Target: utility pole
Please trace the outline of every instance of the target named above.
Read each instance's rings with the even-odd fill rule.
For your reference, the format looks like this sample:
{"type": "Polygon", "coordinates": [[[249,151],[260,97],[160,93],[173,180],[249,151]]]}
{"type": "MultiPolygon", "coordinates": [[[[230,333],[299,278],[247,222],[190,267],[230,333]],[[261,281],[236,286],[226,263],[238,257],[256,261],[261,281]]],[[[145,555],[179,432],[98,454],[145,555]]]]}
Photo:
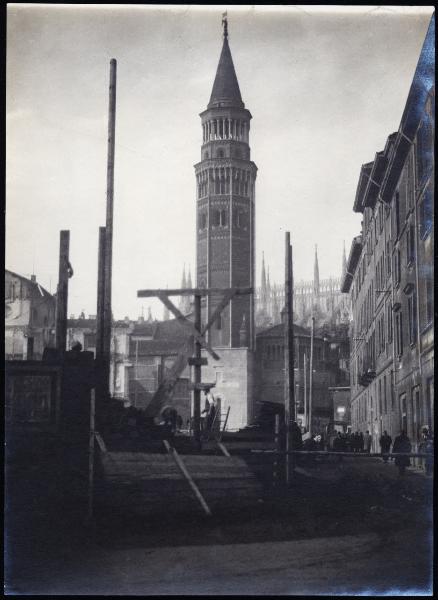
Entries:
{"type": "MultiPolygon", "coordinates": [[[[195,339],[195,350],[194,373],[193,405],[194,414],[194,438],[199,451],[201,450],[201,424],[200,417],[201,413],[200,408],[200,396],[201,392],[198,385],[201,383],[201,344],[195,339]]],[[[194,301],[195,317],[194,325],[197,331],[201,333],[201,295],[194,295],[194,301]]]]}
{"type": "Polygon", "coordinates": [[[104,287],[103,310],[103,369],[102,373],[104,390],[105,393],[109,393],[109,381],[110,359],[112,316],[112,305],[111,301],[112,283],[112,253],[113,231],[113,210],[114,188],[114,171],[115,137],[116,99],[116,89],[117,63],[115,59],[111,59],[110,66],[109,103],[108,130],[107,177],[107,191],[106,214],[105,241],[104,268],[104,287]]]}
{"type": "Polygon", "coordinates": [[[60,237],[59,264],[59,269],[56,304],[56,312],[55,331],[56,347],[58,351],[62,352],[66,351],[67,323],[68,293],[68,280],[70,275],[69,250],[70,230],[60,230],[60,237]]]}
{"type": "Polygon", "coordinates": [[[285,419],[286,447],[286,484],[289,485],[291,481],[294,461],[293,456],[288,453],[292,451],[291,428],[291,421],[295,420],[294,385],[294,367],[293,312],[293,283],[292,260],[292,248],[290,242],[290,232],[286,232],[285,237],[285,312],[284,351],[285,369],[284,392],[285,419]]]}
{"type": "Polygon", "coordinates": [[[313,315],[311,318],[311,332],[310,355],[310,364],[309,387],[309,428],[310,438],[312,435],[312,403],[313,381],[313,362],[314,340],[314,325],[315,319],[313,315]]]}

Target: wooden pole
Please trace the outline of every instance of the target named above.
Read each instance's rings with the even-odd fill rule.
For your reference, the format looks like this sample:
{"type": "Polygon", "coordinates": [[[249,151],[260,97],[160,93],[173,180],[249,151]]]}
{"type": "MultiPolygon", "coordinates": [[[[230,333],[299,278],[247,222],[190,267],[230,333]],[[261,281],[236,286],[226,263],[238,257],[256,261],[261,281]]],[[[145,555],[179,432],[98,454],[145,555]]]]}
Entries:
{"type": "MultiPolygon", "coordinates": [[[[280,416],[277,412],[275,415],[274,441],[277,452],[281,452],[280,443],[280,416]]],[[[276,486],[278,485],[279,469],[279,459],[278,455],[275,455],[273,466],[273,485],[276,486]]]]}
{"type": "Polygon", "coordinates": [[[69,263],[69,250],[70,230],[60,230],[59,270],[56,304],[56,321],[55,330],[56,348],[63,353],[66,349],[68,295],[69,263]]]}
{"type": "MultiPolygon", "coordinates": [[[[200,390],[197,386],[197,384],[201,383],[201,369],[200,360],[196,360],[194,367],[194,382],[193,399],[194,421],[194,435],[198,450],[201,450],[201,427],[200,390]]],[[[195,320],[194,325],[197,331],[201,332],[201,296],[196,294],[194,298],[195,320]]],[[[195,339],[195,359],[201,359],[201,344],[195,339]]]]}
{"type": "Polygon", "coordinates": [[[311,332],[310,355],[310,363],[309,386],[309,432],[311,437],[313,432],[312,423],[312,403],[313,381],[313,362],[314,340],[314,322],[315,320],[313,315],[311,321],[311,332]]]}
{"type": "MultiPolygon", "coordinates": [[[[293,352],[292,307],[292,276],[291,261],[292,255],[290,243],[290,233],[286,231],[285,238],[285,329],[284,333],[285,337],[284,344],[285,375],[284,386],[285,425],[286,443],[286,452],[288,453],[292,450],[291,443],[291,422],[294,416],[294,404],[293,400],[294,394],[294,377],[293,352]]],[[[286,454],[286,460],[285,464],[286,470],[286,482],[288,486],[291,480],[292,466],[292,459],[290,454],[286,454]]]]}
{"type": "Polygon", "coordinates": [[[308,417],[307,410],[307,356],[306,352],[304,352],[303,363],[303,368],[304,390],[304,426],[307,432],[308,428],[307,417],[308,417]]]}
{"type": "Polygon", "coordinates": [[[107,191],[106,214],[104,268],[103,331],[103,356],[105,368],[105,377],[104,381],[105,391],[109,390],[109,372],[111,337],[112,315],[111,293],[112,289],[112,253],[113,231],[113,209],[114,187],[114,170],[115,136],[116,100],[116,83],[117,63],[115,59],[111,59],[110,66],[109,105],[108,130],[107,178],[107,191]]]}
{"type": "Polygon", "coordinates": [[[88,519],[92,519],[93,515],[93,506],[94,484],[94,459],[95,437],[95,391],[94,389],[91,390],[90,405],[90,420],[89,443],[89,476],[88,499],[88,519]]]}
{"type": "Polygon", "coordinates": [[[97,299],[97,311],[96,334],[96,359],[101,360],[104,352],[104,343],[103,339],[104,329],[104,312],[105,272],[105,227],[99,227],[98,267],[98,276],[97,299]]]}

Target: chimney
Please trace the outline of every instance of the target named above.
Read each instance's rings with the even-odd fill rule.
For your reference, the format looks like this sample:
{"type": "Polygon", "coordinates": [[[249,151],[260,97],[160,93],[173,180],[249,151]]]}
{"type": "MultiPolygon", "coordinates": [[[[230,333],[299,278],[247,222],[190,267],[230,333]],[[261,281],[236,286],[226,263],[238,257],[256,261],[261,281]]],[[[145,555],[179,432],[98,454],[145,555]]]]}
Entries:
{"type": "Polygon", "coordinates": [[[34,274],[32,274],[30,278],[31,282],[36,283],[36,275],[34,274]]]}
{"type": "Polygon", "coordinates": [[[125,316],[124,319],[125,323],[129,324],[130,322],[129,316],[125,316]]]}

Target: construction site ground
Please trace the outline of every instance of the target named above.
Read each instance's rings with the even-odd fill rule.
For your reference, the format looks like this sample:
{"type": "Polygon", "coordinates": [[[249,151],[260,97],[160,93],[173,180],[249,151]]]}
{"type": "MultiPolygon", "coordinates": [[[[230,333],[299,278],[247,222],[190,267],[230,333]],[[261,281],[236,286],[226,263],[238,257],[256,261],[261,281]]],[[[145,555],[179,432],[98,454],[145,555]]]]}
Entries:
{"type": "Polygon", "coordinates": [[[216,510],[212,517],[205,517],[194,499],[193,512],[177,517],[167,513],[164,498],[162,514],[148,521],[128,514],[115,518],[108,514],[97,514],[92,522],[84,521],[83,482],[66,475],[55,450],[46,439],[37,461],[35,445],[27,461],[25,449],[7,465],[7,478],[5,580],[7,594],[124,594],[139,595],[162,594],[352,594],[365,593],[430,594],[432,571],[432,497],[433,479],[414,469],[409,469],[404,477],[399,477],[396,467],[379,459],[347,459],[311,466],[299,465],[290,490],[268,488],[250,510],[216,510]]]}

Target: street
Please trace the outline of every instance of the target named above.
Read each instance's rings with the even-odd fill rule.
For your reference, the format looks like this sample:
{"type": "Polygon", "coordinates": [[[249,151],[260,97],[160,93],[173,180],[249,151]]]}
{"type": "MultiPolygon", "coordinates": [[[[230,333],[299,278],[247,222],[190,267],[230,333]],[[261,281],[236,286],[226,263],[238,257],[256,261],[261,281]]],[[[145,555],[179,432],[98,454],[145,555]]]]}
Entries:
{"type": "MultiPolygon", "coordinates": [[[[195,512],[182,521],[162,516],[150,523],[143,523],[136,519],[127,519],[124,523],[98,519],[94,538],[90,538],[90,526],[79,535],[80,524],[77,519],[70,528],[59,529],[57,540],[46,546],[41,541],[41,531],[53,528],[53,515],[40,515],[39,538],[32,543],[32,533],[26,537],[26,548],[14,551],[6,579],[8,594],[128,594],[132,595],[231,594],[337,594],[415,594],[431,595],[431,498],[432,480],[412,470],[401,481],[393,464],[385,465],[376,459],[345,460],[341,470],[336,463],[319,466],[326,476],[319,478],[315,469],[311,477],[298,473],[290,494],[268,494],[250,514],[216,514],[209,521],[195,512]]],[[[10,530],[8,546],[14,543],[10,530]]]]}

